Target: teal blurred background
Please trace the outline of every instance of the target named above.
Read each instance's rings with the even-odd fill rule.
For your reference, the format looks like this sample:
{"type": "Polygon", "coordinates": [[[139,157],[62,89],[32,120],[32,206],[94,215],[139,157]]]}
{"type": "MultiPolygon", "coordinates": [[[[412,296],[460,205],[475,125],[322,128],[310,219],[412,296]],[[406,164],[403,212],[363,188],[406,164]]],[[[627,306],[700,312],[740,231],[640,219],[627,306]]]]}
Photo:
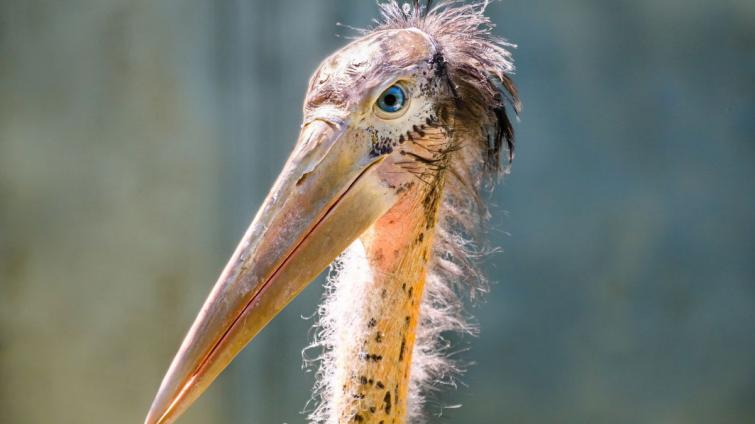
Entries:
{"type": "MultiPolygon", "coordinates": [[[[524,101],[513,173],[493,194],[494,216],[490,239],[506,251],[487,259],[488,272],[496,282],[486,302],[473,308],[483,332],[458,357],[475,364],[461,380],[467,385],[446,394],[430,408],[439,423],[751,423],[755,421],[755,6],[751,0],[506,0],[489,6],[498,33],[518,44],[516,79],[524,101]]],[[[306,80],[322,58],[345,43],[351,32],[335,23],[366,27],[378,10],[373,0],[229,0],[225,1],[1,0],[0,5],[0,423],[141,423],[163,374],[198,308],[274,179],[297,135],[306,80]]],[[[251,345],[185,417],[182,423],[301,423],[313,376],[301,370],[300,350],[306,344],[312,315],[322,293],[319,280],[289,307],[251,345]]]]}

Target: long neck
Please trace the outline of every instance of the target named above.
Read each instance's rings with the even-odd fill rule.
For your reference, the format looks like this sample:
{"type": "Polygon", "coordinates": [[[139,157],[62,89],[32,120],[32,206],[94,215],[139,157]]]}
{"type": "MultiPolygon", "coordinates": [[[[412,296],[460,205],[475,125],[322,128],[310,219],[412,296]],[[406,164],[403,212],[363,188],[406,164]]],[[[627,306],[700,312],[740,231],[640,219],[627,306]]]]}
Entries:
{"type": "Polygon", "coordinates": [[[325,364],[324,377],[328,379],[328,389],[323,400],[327,405],[326,421],[330,424],[353,422],[376,424],[405,423],[406,417],[412,359],[426,275],[439,199],[437,195],[425,193],[417,196],[408,196],[375,224],[361,239],[364,250],[359,253],[351,252],[338,281],[330,302],[332,332],[330,336],[331,359],[325,364]]]}

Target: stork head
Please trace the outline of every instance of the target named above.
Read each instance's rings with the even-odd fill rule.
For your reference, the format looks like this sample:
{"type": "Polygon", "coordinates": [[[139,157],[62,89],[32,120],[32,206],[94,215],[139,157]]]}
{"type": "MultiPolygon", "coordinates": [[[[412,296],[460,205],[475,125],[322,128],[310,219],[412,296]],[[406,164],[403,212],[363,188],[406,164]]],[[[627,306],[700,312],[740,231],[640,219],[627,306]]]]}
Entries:
{"type": "Polygon", "coordinates": [[[518,110],[518,99],[507,73],[513,70],[505,43],[490,35],[490,23],[483,13],[484,5],[444,2],[432,9],[429,5],[402,8],[393,1],[381,4],[383,19],[378,26],[324,60],[311,79],[306,97],[300,135],[284,168],[211,292],[168,370],[146,419],[146,424],[171,423],[199,396],[252,338],[339,254],[403,198],[441,198],[444,176],[452,175],[445,190],[477,192],[485,176],[499,171],[499,155],[505,141],[510,160],[513,154],[512,131],[505,109],[508,103],[518,110]]]}

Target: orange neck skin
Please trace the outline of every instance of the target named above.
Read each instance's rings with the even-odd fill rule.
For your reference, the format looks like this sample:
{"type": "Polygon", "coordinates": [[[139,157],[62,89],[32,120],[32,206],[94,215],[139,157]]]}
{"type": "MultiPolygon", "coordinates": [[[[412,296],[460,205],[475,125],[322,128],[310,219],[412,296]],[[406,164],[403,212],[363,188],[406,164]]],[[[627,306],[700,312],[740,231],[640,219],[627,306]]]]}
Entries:
{"type": "Polygon", "coordinates": [[[405,423],[412,359],[428,260],[430,256],[438,205],[437,196],[429,197],[425,189],[414,188],[394,207],[361,237],[372,277],[359,284],[361,304],[353,305],[355,316],[354,327],[341,342],[343,346],[334,346],[341,360],[335,360],[332,386],[335,390],[335,399],[331,399],[331,412],[337,423],[357,422],[374,424],[405,423]]]}

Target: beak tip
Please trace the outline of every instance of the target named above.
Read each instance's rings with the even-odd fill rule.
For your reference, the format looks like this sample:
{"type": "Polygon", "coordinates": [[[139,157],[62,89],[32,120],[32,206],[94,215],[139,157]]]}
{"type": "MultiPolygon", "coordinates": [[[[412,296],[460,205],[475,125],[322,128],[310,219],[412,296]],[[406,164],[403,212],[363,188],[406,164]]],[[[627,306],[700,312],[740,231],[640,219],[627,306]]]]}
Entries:
{"type": "Polygon", "coordinates": [[[158,395],[153,402],[150,407],[146,417],[145,416],[144,424],[170,424],[173,420],[166,416],[166,409],[161,405],[159,403],[160,396],[158,395]]]}
{"type": "Polygon", "coordinates": [[[150,408],[150,409],[146,417],[145,416],[144,424],[159,424],[159,416],[157,412],[152,408],[150,408]]]}
{"type": "Polygon", "coordinates": [[[171,420],[164,420],[161,413],[157,411],[151,409],[145,419],[144,424],[169,424],[173,421],[171,420]]]}

